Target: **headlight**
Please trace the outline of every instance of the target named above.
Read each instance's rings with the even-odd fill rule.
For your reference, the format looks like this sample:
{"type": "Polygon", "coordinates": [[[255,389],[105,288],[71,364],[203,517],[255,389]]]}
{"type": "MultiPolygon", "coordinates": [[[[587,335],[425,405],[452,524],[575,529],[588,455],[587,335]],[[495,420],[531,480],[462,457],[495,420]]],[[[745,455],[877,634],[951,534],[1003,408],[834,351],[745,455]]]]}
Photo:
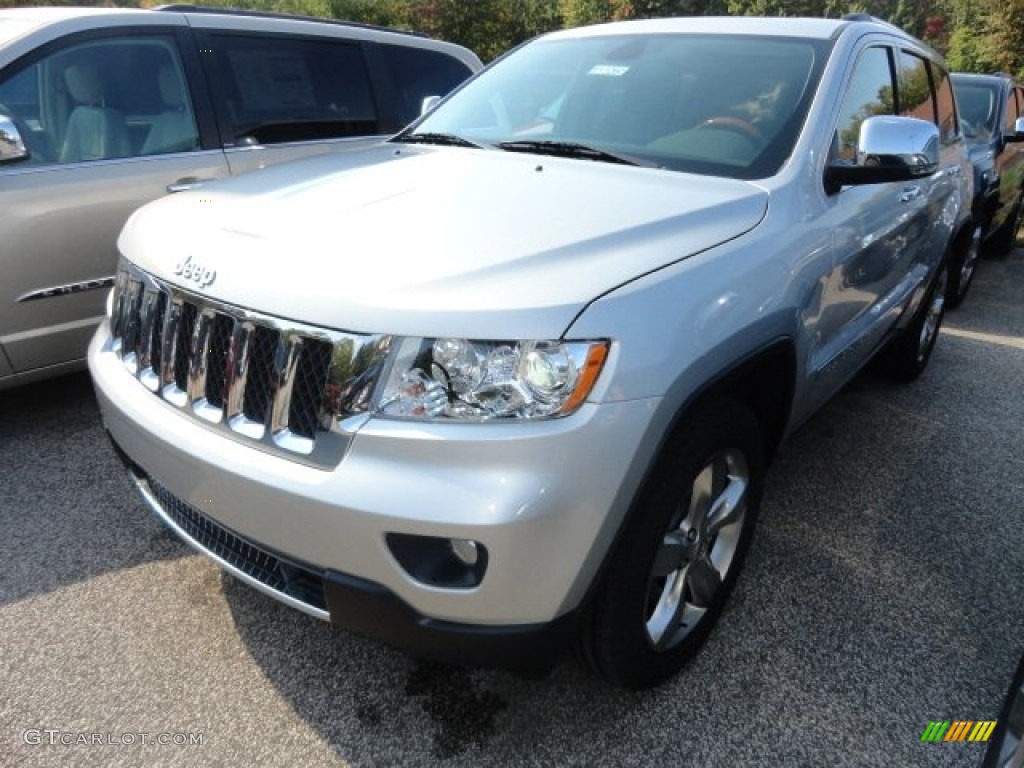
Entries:
{"type": "Polygon", "coordinates": [[[391,367],[377,400],[377,413],[395,417],[478,421],[498,418],[532,419],[567,415],[577,409],[590,393],[607,355],[608,342],[518,341],[474,341],[458,338],[427,339],[404,338],[394,353],[391,367]]]}

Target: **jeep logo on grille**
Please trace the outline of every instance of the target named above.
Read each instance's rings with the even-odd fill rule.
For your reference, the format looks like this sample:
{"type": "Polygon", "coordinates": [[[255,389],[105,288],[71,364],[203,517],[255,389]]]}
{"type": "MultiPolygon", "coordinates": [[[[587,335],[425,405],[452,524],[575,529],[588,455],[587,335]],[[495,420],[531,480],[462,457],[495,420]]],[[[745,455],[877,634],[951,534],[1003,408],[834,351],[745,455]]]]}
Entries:
{"type": "Polygon", "coordinates": [[[183,261],[174,266],[174,273],[180,276],[186,280],[194,281],[200,288],[204,288],[213,283],[216,278],[216,271],[205,267],[197,263],[192,262],[191,256],[189,256],[183,261]]]}

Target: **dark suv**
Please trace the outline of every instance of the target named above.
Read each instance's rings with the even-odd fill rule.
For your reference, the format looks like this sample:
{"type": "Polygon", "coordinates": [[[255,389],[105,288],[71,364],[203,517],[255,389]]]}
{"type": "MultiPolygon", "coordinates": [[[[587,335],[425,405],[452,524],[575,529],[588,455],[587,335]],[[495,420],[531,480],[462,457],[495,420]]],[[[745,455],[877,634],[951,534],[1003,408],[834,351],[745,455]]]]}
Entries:
{"type": "Polygon", "coordinates": [[[962,130],[967,140],[975,177],[974,220],[976,225],[974,246],[960,262],[960,269],[951,270],[949,285],[949,303],[955,305],[962,301],[967,292],[981,244],[987,240],[991,253],[1003,255],[1012,248],[1022,215],[1022,189],[1024,185],[1024,155],[1021,144],[1024,138],[1024,90],[1005,74],[986,75],[954,73],[952,78],[960,112],[962,130]]]}
{"type": "Polygon", "coordinates": [[[352,149],[393,134],[421,113],[423,103],[446,94],[482,66],[468,49],[410,33],[326,20],[172,6],[157,10],[34,8],[0,10],[0,389],[57,374],[83,364],[87,342],[103,314],[103,303],[116,268],[116,234],[134,209],[168,192],[177,192],[206,181],[303,157],[352,149]]]}

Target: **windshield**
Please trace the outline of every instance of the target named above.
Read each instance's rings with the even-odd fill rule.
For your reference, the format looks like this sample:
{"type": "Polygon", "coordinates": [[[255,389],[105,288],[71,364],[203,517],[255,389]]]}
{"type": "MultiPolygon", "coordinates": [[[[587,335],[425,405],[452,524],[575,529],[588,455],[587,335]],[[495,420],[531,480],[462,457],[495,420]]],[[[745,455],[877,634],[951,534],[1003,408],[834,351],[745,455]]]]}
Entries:
{"type": "Polygon", "coordinates": [[[960,81],[955,83],[956,93],[963,133],[967,139],[975,141],[988,141],[996,130],[1000,116],[997,109],[997,87],[992,85],[978,84],[971,84],[960,81]]]}
{"type": "Polygon", "coordinates": [[[809,105],[824,60],[826,42],[800,39],[715,35],[653,35],[647,34],[564,39],[541,39],[504,58],[471,82],[417,126],[413,132],[459,137],[481,145],[598,160],[612,158],[675,170],[748,179],[773,175],[789,156],[809,105]],[[587,155],[571,153],[575,144],[597,152],[587,155]]]}

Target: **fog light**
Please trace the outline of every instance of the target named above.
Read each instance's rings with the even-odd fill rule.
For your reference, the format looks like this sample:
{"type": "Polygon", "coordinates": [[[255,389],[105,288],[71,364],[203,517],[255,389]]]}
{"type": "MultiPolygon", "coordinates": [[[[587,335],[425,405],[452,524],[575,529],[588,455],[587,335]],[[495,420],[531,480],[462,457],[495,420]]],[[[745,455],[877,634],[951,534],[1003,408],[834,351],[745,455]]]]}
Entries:
{"type": "Polygon", "coordinates": [[[459,538],[437,537],[398,533],[388,533],[385,538],[388,548],[402,569],[415,580],[432,586],[455,589],[472,589],[482,582],[488,564],[488,552],[485,545],[477,541],[459,538]]]}
{"type": "Polygon", "coordinates": [[[461,562],[467,566],[472,566],[476,565],[479,556],[476,542],[464,539],[450,539],[450,545],[453,553],[461,562]]]}

